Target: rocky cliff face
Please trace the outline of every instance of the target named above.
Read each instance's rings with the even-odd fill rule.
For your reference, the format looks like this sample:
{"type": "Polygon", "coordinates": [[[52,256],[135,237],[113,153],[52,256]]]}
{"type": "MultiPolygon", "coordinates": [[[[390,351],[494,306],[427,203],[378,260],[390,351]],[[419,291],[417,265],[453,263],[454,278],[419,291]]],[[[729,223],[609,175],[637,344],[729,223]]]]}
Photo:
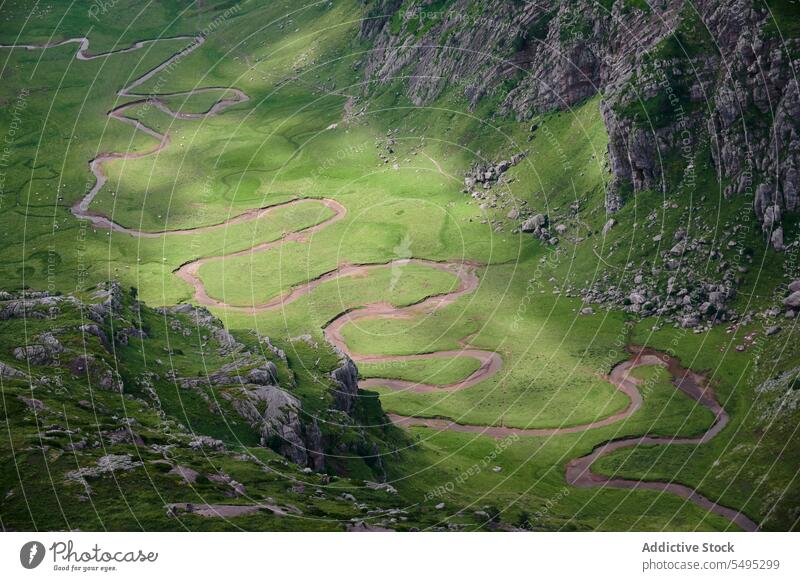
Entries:
{"type": "Polygon", "coordinates": [[[554,109],[565,109],[593,95],[603,94],[602,111],[609,138],[608,155],[613,178],[605,202],[609,212],[620,210],[628,193],[684,187],[700,166],[711,165],[727,196],[751,195],[755,214],[775,248],[781,251],[786,243],[781,225],[785,214],[799,208],[797,167],[800,162],[800,94],[795,76],[800,44],[792,18],[792,8],[775,1],[771,12],[761,0],[698,0],[689,4],[679,0],[574,0],[525,3],[510,0],[482,3],[475,0],[415,1],[385,0],[373,3],[361,28],[361,36],[373,43],[373,50],[363,66],[366,79],[385,84],[403,75],[408,96],[418,105],[430,103],[447,90],[459,90],[473,108],[489,94],[501,98],[501,110],[523,119],[554,109]]]}
{"type": "Polygon", "coordinates": [[[358,395],[358,370],[354,362],[344,353],[338,352],[340,356],[340,366],[335,369],[331,374],[334,384],[332,391],[334,407],[339,410],[348,414],[352,413],[356,403],[358,395]]]}

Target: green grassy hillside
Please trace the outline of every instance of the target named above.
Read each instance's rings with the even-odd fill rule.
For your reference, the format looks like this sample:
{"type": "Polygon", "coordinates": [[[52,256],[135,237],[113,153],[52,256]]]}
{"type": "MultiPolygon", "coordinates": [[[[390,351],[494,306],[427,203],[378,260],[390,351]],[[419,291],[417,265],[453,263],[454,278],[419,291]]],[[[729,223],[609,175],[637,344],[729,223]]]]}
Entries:
{"type": "MultiPolygon", "coordinates": [[[[5,308],[32,289],[60,296],[56,312],[38,304],[25,316],[0,317],[0,353],[1,373],[5,434],[1,440],[0,527],[9,530],[93,529],[136,530],[341,530],[367,524],[396,529],[725,530],[737,528],[728,520],[669,493],[573,487],[564,478],[568,463],[610,440],[644,435],[698,437],[714,424],[712,412],[678,390],[662,367],[637,367],[643,402],[635,413],[610,425],[569,431],[623,413],[631,402],[607,377],[631,344],[655,347],[704,375],[731,419],[721,434],[705,445],[646,446],[614,452],[595,463],[594,472],[621,478],[680,482],[774,531],[798,527],[796,371],[800,363],[795,324],[778,309],[795,274],[792,253],[778,254],[764,243],[759,224],[743,219],[753,200],[723,198],[724,186],[700,159],[695,190],[633,192],[610,226],[605,203],[611,177],[601,95],[522,121],[501,106],[505,85],[473,107],[455,82],[425,107],[406,96],[402,69],[393,83],[365,85],[363,64],[372,46],[356,34],[367,8],[360,2],[175,2],[148,4],[120,1],[110,13],[87,20],[88,2],[52,7],[30,19],[26,2],[4,4],[0,44],[41,43],[86,35],[91,53],[123,49],[140,40],[202,34],[206,41],[181,59],[174,56],[192,41],[174,38],[94,60],[75,60],[76,44],[36,50],[0,48],[0,101],[7,105],[0,113],[0,134],[13,136],[0,197],[0,288],[5,308]],[[239,379],[268,361],[276,366],[275,385],[301,403],[299,433],[308,447],[317,430],[325,465],[297,463],[284,432],[268,437],[240,412],[242,380],[206,381],[235,366],[239,379]],[[484,380],[463,390],[399,391],[380,386],[360,391],[350,410],[342,410],[334,374],[344,359],[324,339],[333,321],[372,308],[385,314],[353,319],[340,329],[348,353],[374,360],[358,363],[362,377],[443,385],[459,383],[479,371],[480,362],[466,355],[393,362],[392,357],[471,348],[499,354],[503,365],[484,380]],[[652,288],[664,297],[680,286],[734,284],[737,290],[727,307],[737,316],[684,328],[668,312],[633,310],[630,295],[658,265],[652,288]],[[493,438],[479,433],[392,425],[383,412],[481,427],[563,430],[550,434],[493,438]],[[107,180],[87,209],[116,223],[114,232],[71,211],[96,184],[89,161],[110,151],[129,155],[101,164],[107,180]],[[111,281],[127,292],[119,311],[101,316],[99,335],[82,329],[98,286],[109,289],[111,281]],[[168,514],[167,505],[264,505],[251,513],[225,518],[168,514]],[[41,344],[48,331],[57,337],[70,361],[32,364],[30,350],[17,358],[15,348],[41,344]],[[702,242],[673,281],[663,265],[680,234],[702,242]],[[241,346],[226,352],[224,335],[199,328],[188,305],[205,307],[241,346]],[[462,283],[450,264],[473,267],[477,286],[448,303],[462,283]],[[469,184],[477,170],[513,159],[499,179],[469,184]],[[170,58],[175,62],[134,89],[140,96],[120,97],[118,92],[170,58]],[[250,99],[206,116],[237,88],[250,99]],[[217,257],[197,267],[195,288],[177,271],[200,259],[217,257]],[[547,235],[533,233],[523,223],[540,214],[547,219],[547,235]],[[76,367],[79,354],[91,354],[101,371],[76,367]],[[133,101],[124,116],[150,132],[106,114],[133,101]],[[95,386],[107,375],[122,382],[122,391],[95,386]],[[250,308],[280,297],[290,298],[269,308],[250,308]],[[422,308],[438,296],[442,308],[422,308]],[[134,329],[121,344],[119,329],[134,329]]],[[[681,175],[681,160],[667,160],[668,171],[681,175]]]]}

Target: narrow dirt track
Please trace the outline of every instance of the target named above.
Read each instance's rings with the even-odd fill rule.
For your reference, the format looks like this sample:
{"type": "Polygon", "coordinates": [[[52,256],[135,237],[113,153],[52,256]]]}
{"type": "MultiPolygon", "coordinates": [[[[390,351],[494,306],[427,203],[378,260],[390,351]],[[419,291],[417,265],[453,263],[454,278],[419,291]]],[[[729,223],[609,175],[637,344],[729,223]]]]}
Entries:
{"type": "MultiPolygon", "coordinates": [[[[201,304],[243,312],[256,313],[281,308],[307,294],[321,284],[338,278],[363,275],[371,270],[413,263],[426,265],[455,274],[459,280],[459,288],[452,292],[430,297],[415,305],[402,309],[384,303],[369,305],[360,310],[344,313],[329,324],[325,331],[326,337],[343,351],[348,351],[339,331],[347,323],[360,318],[382,316],[411,316],[423,312],[432,312],[449,304],[477,287],[476,263],[458,262],[438,262],[421,259],[403,259],[381,264],[341,265],[336,269],[263,303],[250,306],[233,305],[209,296],[198,273],[204,264],[266,251],[288,242],[306,242],[310,235],[344,218],[347,212],[344,206],[332,199],[299,199],[267,207],[250,210],[216,225],[176,230],[146,231],[122,226],[106,216],[90,210],[90,205],[108,180],[102,165],[111,160],[139,159],[158,153],[170,144],[169,133],[162,134],[136,120],[125,116],[125,111],[152,106],[176,119],[200,119],[218,114],[230,106],[242,103],[250,98],[237,88],[210,87],[158,95],[137,94],[134,90],[176,61],[184,58],[205,43],[204,36],[178,36],[168,38],[138,41],[126,48],[95,54],[88,53],[89,41],[86,37],[74,38],[42,45],[0,45],[0,48],[39,50],[75,43],[79,45],[75,56],[76,60],[92,60],[141,49],[148,44],[164,41],[191,40],[191,44],[177,52],[118,91],[117,96],[137,99],[109,111],[108,116],[129,125],[158,140],[158,145],[139,153],[102,153],[90,161],[90,169],[96,179],[95,184],[84,197],[72,206],[71,211],[76,217],[89,220],[95,227],[144,238],[178,235],[194,235],[262,218],[277,208],[318,202],[334,211],[333,216],[313,226],[289,233],[274,241],[262,243],[240,251],[195,260],[181,265],[174,273],[193,287],[195,300],[201,304]],[[188,114],[173,111],[162,101],[164,97],[185,96],[215,91],[231,92],[236,97],[218,100],[206,113],[188,114]]],[[[502,366],[502,359],[494,352],[467,348],[463,350],[399,357],[372,357],[353,355],[356,360],[381,362],[461,355],[478,359],[480,367],[465,380],[446,386],[438,386],[393,380],[379,380],[392,389],[406,389],[423,392],[437,390],[453,391],[469,387],[496,374],[502,366]]],[[[377,380],[364,380],[364,386],[374,385],[377,380]]],[[[428,156],[440,172],[445,173],[439,164],[428,156]]]]}
{"type": "Polygon", "coordinates": [[[666,366],[673,378],[673,383],[679,390],[714,414],[714,421],[708,430],[698,437],[661,437],[645,436],[612,440],[597,447],[588,455],[574,459],[566,465],[566,481],[573,486],[587,488],[598,487],[602,488],[639,489],[672,493],[686,499],[703,508],[726,518],[746,531],[757,531],[759,525],[742,513],[714,502],[688,486],[672,482],[646,481],[618,478],[611,478],[591,472],[591,466],[596,460],[617,450],[639,446],[664,445],[697,445],[706,443],[717,435],[729,422],[729,415],[718,402],[712,389],[706,383],[705,377],[682,367],[677,359],[647,348],[629,347],[633,357],[634,366],[646,364],[637,362],[654,357],[666,366]]]}
{"type": "Polygon", "coordinates": [[[425,427],[438,430],[480,434],[500,438],[512,435],[525,436],[553,436],[577,433],[613,424],[629,417],[641,407],[643,400],[637,386],[642,382],[629,374],[632,370],[640,366],[659,365],[665,366],[672,376],[675,387],[714,414],[714,423],[699,437],[662,437],[646,436],[615,439],[597,446],[590,454],[572,460],[566,465],[565,476],[569,485],[584,488],[611,488],[661,491],[675,494],[731,521],[746,531],[758,531],[758,525],[741,512],[714,502],[688,486],[672,482],[644,481],[602,476],[591,471],[591,467],[596,460],[617,450],[644,445],[697,445],[706,443],[714,437],[725,427],[729,420],[728,414],[718,402],[712,389],[706,385],[705,377],[682,367],[677,359],[652,349],[630,346],[631,359],[616,365],[606,379],[629,397],[630,402],[626,409],[606,418],[586,424],[561,428],[519,428],[464,424],[459,424],[447,419],[424,418],[387,414],[392,422],[403,427],[425,427]]]}
{"type": "MultiPolygon", "coordinates": [[[[153,137],[160,142],[154,147],[141,153],[102,153],[90,161],[90,168],[96,179],[95,186],[70,209],[76,217],[90,220],[95,226],[137,237],[196,234],[260,218],[278,207],[296,204],[321,203],[335,212],[333,216],[309,228],[289,233],[274,241],[263,243],[241,251],[192,261],[177,268],[176,275],[194,287],[195,299],[201,304],[254,313],[281,308],[307,294],[322,283],[343,277],[360,275],[373,269],[411,263],[423,264],[454,274],[459,282],[457,290],[428,297],[419,303],[406,307],[395,307],[387,303],[376,303],[340,314],[323,329],[326,339],[357,362],[391,362],[462,356],[472,357],[480,361],[480,367],[463,381],[443,386],[399,380],[374,378],[359,381],[359,388],[381,385],[395,390],[425,393],[462,390],[486,380],[501,370],[503,360],[496,352],[472,348],[464,343],[463,349],[402,356],[379,356],[353,353],[347,347],[342,334],[344,325],[361,319],[381,317],[408,318],[433,313],[476,289],[478,285],[476,270],[481,264],[472,262],[437,262],[420,259],[402,259],[383,264],[344,265],[262,304],[247,306],[231,305],[209,296],[198,274],[200,267],[205,263],[262,252],[290,241],[303,242],[312,234],[343,218],[347,209],[332,199],[300,199],[269,207],[250,210],[219,224],[189,229],[151,232],[123,227],[105,216],[88,210],[90,205],[107,180],[102,166],[107,160],[136,159],[155,154],[169,145],[170,138],[123,114],[131,108],[150,105],[177,119],[197,119],[216,115],[228,107],[248,101],[247,95],[236,88],[211,87],[160,95],[164,97],[181,96],[217,91],[233,93],[236,98],[220,99],[206,113],[186,114],[172,111],[159,97],[131,92],[159,72],[197,49],[206,40],[201,36],[179,36],[170,38],[139,41],[127,48],[94,55],[88,53],[88,38],[74,38],[44,45],[0,45],[0,48],[45,49],[78,42],[77,60],[91,60],[138,50],[147,44],[169,40],[193,40],[192,44],[177,52],[118,92],[118,96],[138,99],[111,110],[108,115],[153,137]]],[[[631,347],[632,357],[614,368],[606,379],[629,397],[629,404],[624,410],[606,418],[586,424],[561,428],[521,428],[460,424],[444,419],[413,417],[387,414],[391,421],[401,427],[421,426],[441,430],[481,434],[498,438],[514,434],[525,436],[550,436],[575,433],[610,425],[628,418],[640,408],[643,400],[637,388],[638,380],[630,375],[631,370],[642,365],[663,365],[668,368],[678,389],[713,413],[716,420],[705,433],[696,438],[677,438],[645,436],[612,440],[597,447],[588,455],[571,460],[566,467],[566,480],[571,485],[585,488],[596,487],[651,490],[675,494],[728,519],[747,531],[757,531],[759,526],[742,513],[715,503],[688,486],[670,482],[644,481],[605,477],[591,471],[592,464],[599,458],[617,450],[642,445],[699,445],[707,442],[720,432],[729,421],[729,416],[718,402],[703,376],[682,368],[677,360],[650,349],[631,347]]],[[[441,173],[448,175],[435,160],[429,158],[441,173]]]]}
{"type": "Polygon", "coordinates": [[[662,364],[661,360],[654,355],[646,355],[639,359],[625,361],[616,366],[606,379],[629,398],[629,403],[624,410],[600,420],[580,425],[558,428],[523,428],[456,423],[451,420],[435,418],[426,418],[388,414],[393,422],[404,427],[426,427],[441,430],[480,434],[498,438],[506,437],[510,435],[529,436],[550,436],[577,433],[592,429],[610,425],[616,423],[629,417],[641,407],[643,400],[637,388],[638,380],[630,375],[631,370],[641,365],[649,365],[662,364]]]}
{"type": "Polygon", "coordinates": [[[199,119],[215,116],[231,106],[248,101],[249,97],[241,90],[230,87],[207,87],[158,95],[134,93],[135,89],[175,62],[184,58],[201,46],[206,41],[204,36],[177,36],[138,41],[126,48],[95,54],[88,53],[89,41],[86,37],[72,38],[43,45],[0,45],[1,48],[40,50],[78,43],[75,58],[84,62],[138,50],[149,44],[187,40],[192,42],[118,91],[116,96],[136,99],[107,112],[109,117],[127,124],[159,141],[153,148],[137,153],[101,153],[89,162],[90,170],[97,180],[89,192],[72,206],[71,211],[78,218],[89,220],[95,227],[128,234],[135,237],[153,238],[169,234],[192,234],[215,228],[222,228],[235,223],[256,219],[259,210],[252,210],[218,225],[201,228],[152,232],[129,228],[116,223],[106,216],[89,210],[90,205],[108,180],[102,165],[109,161],[140,159],[157,153],[167,147],[171,142],[168,134],[162,134],[136,120],[125,116],[126,111],[135,108],[145,110],[151,106],[176,119],[199,119]],[[211,92],[233,93],[234,98],[219,99],[207,112],[194,114],[174,112],[162,99],[172,97],[189,96],[211,92]]]}
{"type": "Polygon", "coordinates": [[[320,230],[343,218],[346,214],[346,208],[334,200],[328,199],[307,198],[292,201],[262,209],[253,211],[253,215],[247,218],[245,213],[224,223],[210,228],[227,227],[239,218],[243,221],[259,218],[280,207],[308,204],[322,204],[335,212],[333,216],[307,228],[289,233],[273,241],[261,243],[243,250],[216,256],[206,257],[183,264],[174,272],[180,278],[192,286],[194,290],[194,299],[201,304],[252,314],[277,308],[302,296],[321,283],[326,277],[333,278],[334,271],[291,291],[288,295],[280,295],[264,303],[251,306],[232,305],[209,296],[198,272],[204,264],[238,257],[247,256],[272,249],[290,241],[299,242],[306,242],[311,234],[320,230]]]}
{"type": "MultiPolygon", "coordinates": [[[[324,334],[327,340],[341,351],[347,353],[355,362],[388,363],[439,358],[470,357],[479,361],[480,367],[463,380],[445,386],[393,379],[373,378],[359,380],[359,388],[367,388],[379,385],[395,390],[422,393],[450,391],[457,391],[468,388],[493,376],[502,369],[502,359],[496,352],[474,348],[464,343],[461,349],[409,355],[369,355],[356,353],[348,348],[342,333],[344,326],[362,319],[375,318],[413,318],[423,316],[428,316],[453,303],[459,298],[474,291],[478,287],[479,281],[476,271],[480,264],[473,262],[439,262],[421,259],[404,259],[390,262],[389,265],[414,263],[421,264],[455,275],[458,281],[458,287],[450,292],[430,296],[416,304],[405,307],[397,307],[385,302],[369,304],[358,309],[345,312],[332,320],[324,329],[324,334]]],[[[383,268],[388,265],[376,265],[383,268]]]]}
{"type": "Polygon", "coordinates": [[[410,391],[419,393],[446,392],[457,391],[468,388],[496,374],[502,368],[502,359],[496,352],[467,348],[459,350],[441,351],[432,353],[397,356],[356,356],[356,360],[360,362],[385,363],[393,363],[431,359],[466,357],[473,358],[480,362],[480,367],[464,380],[453,383],[441,385],[434,385],[398,379],[368,378],[359,381],[359,388],[366,389],[377,386],[385,387],[398,391],[410,391]]]}

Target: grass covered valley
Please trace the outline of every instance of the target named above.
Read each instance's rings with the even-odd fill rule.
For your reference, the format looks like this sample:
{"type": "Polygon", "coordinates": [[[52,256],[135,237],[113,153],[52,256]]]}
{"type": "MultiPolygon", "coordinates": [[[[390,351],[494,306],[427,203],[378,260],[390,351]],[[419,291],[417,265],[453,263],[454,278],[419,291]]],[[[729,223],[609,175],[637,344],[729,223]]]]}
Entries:
{"type": "Polygon", "coordinates": [[[0,530],[222,531],[795,531],[800,525],[800,394],[798,185],[800,98],[795,68],[800,50],[795,3],[698,1],[558,0],[533,4],[504,0],[417,0],[74,2],[7,0],[0,5],[0,390],[0,530]]]}

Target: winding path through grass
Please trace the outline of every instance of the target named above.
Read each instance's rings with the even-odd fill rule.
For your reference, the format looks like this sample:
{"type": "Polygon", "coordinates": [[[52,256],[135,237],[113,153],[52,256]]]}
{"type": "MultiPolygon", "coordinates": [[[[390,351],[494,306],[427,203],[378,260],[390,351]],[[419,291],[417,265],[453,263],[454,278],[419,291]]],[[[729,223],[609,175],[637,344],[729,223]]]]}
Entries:
{"type": "MultiPolygon", "coordinates": [[[[616,372],[623,367],[624,380],[638,384],[639,380],[628,375],[631,370],[638,366],[656,364],[665,366],[672,376],[676,388],[714,414],[714,422],[702,435],[695,437],[668,437],[644,436],[611,440],[596,447],[590,454],[571,460],[566,466],[566,481],[573,486],[587,488],[591,487],[648,490],[672,493],[688,500],[704,509],[723,516],[746,531],[758,531],[758,525],[741,512],[712,501],[689,486],[673,482],[647,481],[602,476],[591,471],[591,467],[596,460],[617,450],[644,445],[697,445],[706,443],[716,436],[729,423],[729,415],[716,399],[715,394],[703,375],[684,368],[677,359],[649,348],[628,347],[633,357],[612,369],[610,381],[622,389],[618,381],[623,379],[616,372]]],[[[642,397],[638,395],[639,406],[642,397]]]]}
{"type": "MultiPolygon", "coordinates": [[[[379,356],[353,353],[348,348],[342,334],[343,326],[361,319],[380,317],[406,318],[429,315],[477,289],[479,281],[476,271],[481,264],[467,261],[437,261],[409,258],[378,264],[345,264],[262,304],[250,306],[231,305],[208,295],[198,273],[204,263],[265,251],[290,241],[305,242],[310,235],[345,217],[346,207],[331,199],[299,199],[268,207],[250,210],[216,225],[178,230],[151,232],[124,227],[104,215],[90,211],[89,206],[107,181],[103,168],[104,162],[120,159],[138,159],[157,153],[170,144],[169,133],[162,134],[125,115],[127,110],[137,106],[150,105],[177,119],[197,119],[216,115],[230,106],[248,101],[248,95],[236,88],[210,87],[159,95],[163,97],[183,96],[216,91],[233,93],[234,98],[219,99],[207,112],[191,114],[172,111],[158,96],[131,92],[159,72],[197,49],[206,40],[201,36],[179,36],[170,38],[139,41],[127,48],[93,55],[88,52],[89,40],[83,37],[42,45],[0,45],[4,48],[45,49],[78,42],[77,60],[90,60],[140,49],[147,44],[167,40],[190,40],[194,41],[117,92],[118,96],[138,99],[114,109],[107,114],[159,140],[155,147],[139,153],[102,153],[90,161],[90,169],[97,179],[90,191],[70,208],[76,217],[89,220],[97,227],[124,233],[137,237],[195,234],[261,218],[277,207],[295,204],[321,203],[335,212],[333,216],[317,224],[241,251],[191,261],[179,267],[175,274],[194,288],[194,298],[201,304],[256,313],[281,308],[307,294],[320,284],[337,278],[365,273],[372,269],[412,263],[422,264],[454,274],[460,282],[455,290],[427,297],[414,305],[400,307],[384,302],[368,304],[359,309],[342,312],[323,329],[326,339],[356,361],[379,363],[462,356],[472,357],[480,361],[480,367],[462,381],[443,386],[392,379],[369,378],[358,383],[363,388],[379,385],[398,390],[408,390],[421,393],[462,390],[488,379],[500,371],[503,361],[496,352],[473,348],[464,342],[463,349],[402,356],[379,356]]],[[[596,447],[590,454],[571,460],[566,467],[566,480],[570,485],[587,488],[596,487],[651,490],[676,494],[707,510],[723,516],[747,531],[757,531],[759,526],[739,511],[717,504],[688,486],[672,482],[645,481],[602,476],[591,471],[591,467],[599,458],[617,450],[642,445],[697,445],[707,443],[724,428],[730,419],[702,375],[683,368],[676,359],[650,349],[631,347],[632,357],[614,367],[606,379],[629,398],[629,405],[622,411],[596,422],[561,428],[522,428],[461,424],[449,420],[387,414],[391,421],[402,427],[421,426],[435,429],[503,437],[514,434],[525,436],[551,436],[576,433],[614,424],[629,417],[641,407],[643,401],[637,387],[639,380],[630,375],[630,371],[642,365],[664,365],[671,372],[675,387],[713,413],[715,420],[709,429],[699,437],[666,437],[644,436],[611,440],[596,447]]],[[[440,172],[445,173],[439,164],[428,156],[440,172]]]]}

